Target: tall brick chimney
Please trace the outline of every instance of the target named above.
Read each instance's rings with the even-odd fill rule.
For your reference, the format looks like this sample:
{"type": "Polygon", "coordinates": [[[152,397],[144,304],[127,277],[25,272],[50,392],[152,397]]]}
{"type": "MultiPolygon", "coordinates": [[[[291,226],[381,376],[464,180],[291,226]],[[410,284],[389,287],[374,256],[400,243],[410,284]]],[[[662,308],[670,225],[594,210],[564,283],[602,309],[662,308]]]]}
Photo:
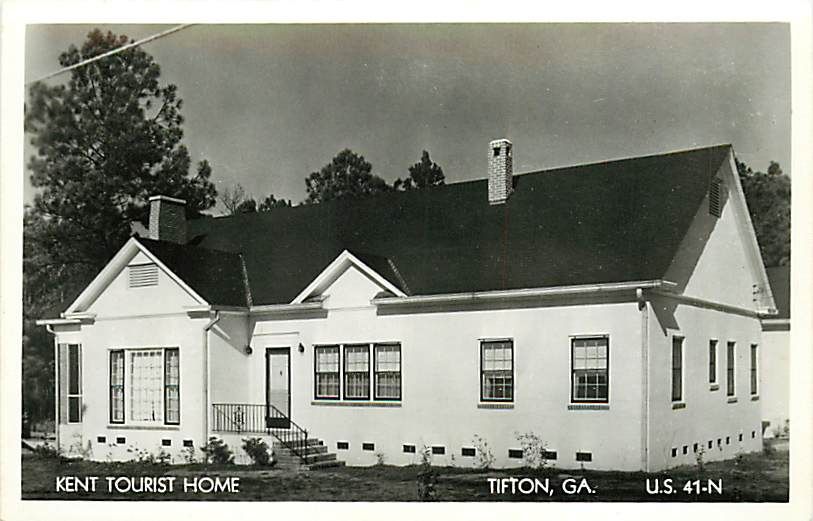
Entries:
{"type": "Polygon", "coordinates": [[[490,142],[489,147],[488,178],[488,189],[489,205],[503,204],[507,200],[513,189],[512,179],[513,175],[512,160],[512,143],[507,139],[499,139],[490,142]]]}
{"type": "Polygon", "coordinates": [[[186,222],[185,209],[186,201],[181,199],[174,198],[162,195],[156,195],[149,198],[150,205],[149,228],[149,239],[159,240],[183,244],[186,242],[186,222]]]}

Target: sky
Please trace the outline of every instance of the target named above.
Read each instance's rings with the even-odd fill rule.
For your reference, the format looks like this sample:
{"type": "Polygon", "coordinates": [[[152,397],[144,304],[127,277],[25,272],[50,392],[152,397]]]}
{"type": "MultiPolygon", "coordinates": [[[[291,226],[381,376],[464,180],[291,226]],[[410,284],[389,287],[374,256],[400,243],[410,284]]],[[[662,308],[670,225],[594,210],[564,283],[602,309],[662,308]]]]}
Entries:
{"type": "MultiPolygon", "coordinates": [[[[299,203],[305,196],[305,176],[327,164],[342,149],[349,148],[372,163],[373,171],[390,182],[406,176],[425,148],[443,169],[448,183],[486,177],[488,141],[505,136],[513,142],[515,173],[731,142],[737,157],[762,172],[773,159],[790,174],[790,26],[776,23],[650,24],[490,24],[196,25],[143,46],[161,64],[163,81],[176,84],[183,102],[185,141],[194,160],[209,159],[219,192],[239,182],[250,195],[261,198],[270,193],[299,203]]],[[[71,44],[79,46],[94,25],[29,25],[26,32],[26,82],[58,69],[57,56],[71,44]]],[[[172,27],[163,25],[98,25],[102,29],[139,39],[172,27]]],[[[34,189],[26,181],[25,202],[32,200],[34,189]]],[[[52,84],[67,80],[67,74],[46,81],[52,84]]],[[[26,157],[36,152],[27,145],[26,157]]]]}

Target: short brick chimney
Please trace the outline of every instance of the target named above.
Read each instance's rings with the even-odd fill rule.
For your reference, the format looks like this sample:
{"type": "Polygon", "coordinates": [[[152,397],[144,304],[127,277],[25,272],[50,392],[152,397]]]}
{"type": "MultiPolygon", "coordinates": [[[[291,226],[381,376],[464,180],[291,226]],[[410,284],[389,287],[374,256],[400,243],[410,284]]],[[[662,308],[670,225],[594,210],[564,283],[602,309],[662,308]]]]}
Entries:
{"type": "Polygon", "coordinates": [[[490,142],[489,146],[488,177],[488,192],[489,204],[495,205],[504,203],[510,195],[513,189],[512,179],[513,175],[512,160],[512,143],[507,139],[499,139],[490,142]]]}
{"type": "Polygon", "coordinates": [[[149,239],[159,240],[183,244],[186,242],[186,220],[185,209],[186,201],[181,199],[174,198],[162,195],[156,195],[149,198],[150,205],[149,228],[149,239]]]}

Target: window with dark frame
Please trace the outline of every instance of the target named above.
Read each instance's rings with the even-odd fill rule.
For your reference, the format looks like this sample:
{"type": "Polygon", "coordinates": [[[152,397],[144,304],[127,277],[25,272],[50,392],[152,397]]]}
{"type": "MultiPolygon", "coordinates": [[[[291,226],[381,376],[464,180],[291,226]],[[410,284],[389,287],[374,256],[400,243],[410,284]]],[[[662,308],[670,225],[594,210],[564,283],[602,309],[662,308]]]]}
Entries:
{"type": "Polygon", "coordinates": [[[682,400],[683,376],[683,337],[673,336],[672,347],[672,402],[678,402],[682,400]]]}
{"type": "Polygon", "coordinates": [[[513,401],[514,394],[513,359],[513,340],[508,340],[481,341],[481,387],[480,392],[482,401],[499,401],[508,402],[513,401]]]}
{"type": "Polygon", "coordinates": [[[370,396],[370,347],[368,343],[361,345],[346,345],[344,348],[344,398],[348,400],[369,400],[370,396]]]}
{"type": "Polygon", "coordinates": [[[315,399],[339,399],[340,388],[340,378],[339,374],[340,360],[339,346],[334,345],[330,346],[316,346],[314,350],[315,380],[315,399]]]}
{"type": "Polygon", "coordinates": [[[751,395],[757,395],[758,393],[758,344],[751,344],[750,348],[750,391],[751,395]]]}
{"type": "Polygon", "coordinates": [[[400,344],[374,344],[374,400],[401,400],[401,348],[400,344]]]}
{"type": "Polygon", "coordinates": [[[726,373],[727,396],[732,397],[735,395],[735,342],[731,341],[727,342],[726,373]]]}
{"type": "Polygon", "coordinates": [[[139,423],[161,423],[172,425],[180,424],[180,380],[179,347],[172,348],[116,349],[109,351],[109,420],[110,424],[139,423]]]}
{"type": "Polygon", "coordinates": [[[608,403],[609,379],[608,369],[609,351],[609,338],[605,336],[597,336],[595,337],[580,337],[571,339],[571,351],[572,389],[571,398],[573,402],[608,403]]]}
{"type": "Polygon", "coordinates": [[[125,380],[124,372],[125,368],[124,361],[124,350],[114,350],[110,352],[110,398],[109,419],[110,423],[119,424],[124,423],[125,419],[124,414],[124,390],[125,380]]]}
{"type": "Polygon", "coordinates": [[[709,341],[709,383],[713,384],[717,382],[717,347],[718,341],[713,339],[709,341]]]}
{"type": "Polygon", "coordinates": [[[81,346],[78,344],[68,344],[67,348],[68,364],[67,363],[68,375],[67,397],[68,403],[68,423],[80,423],[82,420],[82,385],[81,362],[81,346]]]}
{"type": "Polygon", "coordinates": [[[165,423],[175,425],[180,423],[179,361],[179,348],[167,348],[164,352],[164,415],[165,423]]]}

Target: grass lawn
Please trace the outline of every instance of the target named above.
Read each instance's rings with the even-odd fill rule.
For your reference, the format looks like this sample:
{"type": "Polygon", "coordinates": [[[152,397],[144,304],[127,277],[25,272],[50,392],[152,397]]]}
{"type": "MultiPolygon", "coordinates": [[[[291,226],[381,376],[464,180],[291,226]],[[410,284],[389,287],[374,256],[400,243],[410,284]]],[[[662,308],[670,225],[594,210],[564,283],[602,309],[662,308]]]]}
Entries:
{"type": "MultiPolygon", "coordinates": [[[[187,465],[165,466],[131,463],[108,463],[64,460],[27,454],[22,460],[22,499],[99,500],[144,500],[331,501],[417,501],[417,483],[423,468],[418,466],[404,467],[385,466],[336,468],[317,471],[259,470],[241,466],[187,465]],[[107,493],[106,476],[115,477],[175,477],[173,493],[107,493]],[[192,493],[182,491],[183,480],[204,477],[239,477],[239,492],[192,493]],[[96,492],[63,492],[55,490],[57,476],[99,476],[96,492]]],[[[707,463],[702,475],[696,467],[683,467],[656,474],[548,469],[544,471],[525,469],[497,470],[478,470],[449,467],[433,468],[436,474],[435,501],[667,501],[786,502],[789,490],[788,453],[778,451],[771,455],[753,454],[744,456],[738,461],[707,463]],[[492,495],[488,478],[510,478],[548,478],[552,493],[492,495]],[[686,493],[683,489],[685,482],[698,479],[705,489],[708,480],[721,480],[723,492],[686,493]],[[582,488],[581,493],[568,495],[562,491],[562,483],[569,479],[577,486],[583,477],[594,492],[582,488]],[[651,488],[657,480],[663,490],[666,478],[672,480],[674,494],[647,494],[647,479],[651,488]]]]}

